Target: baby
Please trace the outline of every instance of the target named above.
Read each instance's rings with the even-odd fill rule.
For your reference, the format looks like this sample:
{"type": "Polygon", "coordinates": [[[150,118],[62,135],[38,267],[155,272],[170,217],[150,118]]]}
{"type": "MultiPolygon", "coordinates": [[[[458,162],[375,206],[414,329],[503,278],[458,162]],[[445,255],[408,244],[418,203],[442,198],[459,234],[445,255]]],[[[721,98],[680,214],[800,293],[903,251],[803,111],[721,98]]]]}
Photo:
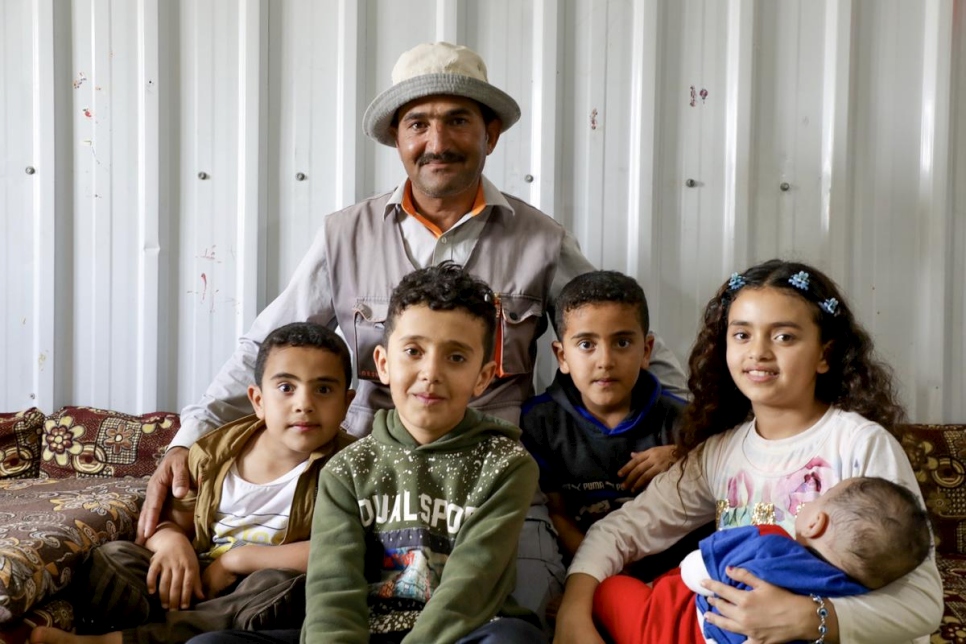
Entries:
{"type": "Polygon", "coordinates": [[[812,595],[820,622],[824,626],[824,597],[855,595],[885,586],[917,568],[929,554],[931,539],[927,516],[913,493],[899,485],[881,478],[854,477],[842,481],[813,501],[802,505],[796,517],[794,540],[780,526],[754,525],[720,531],[701,541],[699,550],[687,555],[679,568],[658,579],[653,588],[625,574],[608,578],[598,586],[594,598],[594,617],[616,644],[669,642],[698,644],[744,642],[745,637],[704,622],[704,614],[712,608],[702,581],[712,579],[737,586],[727,575],[727,569],[740,567],[769,582],[799,594],[812,595]]]}

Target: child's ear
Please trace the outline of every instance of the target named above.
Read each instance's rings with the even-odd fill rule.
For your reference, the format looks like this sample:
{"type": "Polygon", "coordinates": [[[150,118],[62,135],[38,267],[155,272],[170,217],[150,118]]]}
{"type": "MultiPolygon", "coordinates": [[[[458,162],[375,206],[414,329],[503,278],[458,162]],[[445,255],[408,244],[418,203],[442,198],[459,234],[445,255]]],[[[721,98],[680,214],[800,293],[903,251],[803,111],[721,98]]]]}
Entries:
{"type": "Polygon", "coordinates": [[[829,516],[825,511],[819,511],[813,513],[801,530],[798,530],[796,525],[796,532],[802,536],[812,540],[821,537],[828,529],[830,525],[829,516]]]}
{"type": "Polygon", "coordinates": [[[815,369],[818,374],[826,374],[830,369],[827,359],[831,351],[833,341],[829,341],[823,345],[822,358],[815,369]]]}
{"type": "Polygon", "coordinates": [[[374,359],[381,384],[389,385],[388,355],[387,350],[383,345],[377,345],[374,351],[374,359]]]}
{"type": "Polygon", "coordinates": [[[552,349],[557,360],[560,371],[565,374],[569,374],[569,366],[566,361],[563,344],[559,341],[552,341],[552,349]]]}
{"type": "Polygon", "coordinates": [[[653,350],[655,338],[653,333],[648,332],[645,337],[645,349],[641,365],[641,369],[648,369],[653,350]]]}
{"type": "Polygon", "coordinates": [[[264,408],[262,404],[262,393],[260,387],[256,385],[250,385],[247,391],[248,397],[256,415],[260,419],[264,419],[264,408]]]}
{"type": "Polygon", "coordinates": [[[495,375],[497,366],[495,361],[491,360],[483,365],[479,374],[473,390],[473,396],[476,397],[482,394],[486,389],[495,375]]]}

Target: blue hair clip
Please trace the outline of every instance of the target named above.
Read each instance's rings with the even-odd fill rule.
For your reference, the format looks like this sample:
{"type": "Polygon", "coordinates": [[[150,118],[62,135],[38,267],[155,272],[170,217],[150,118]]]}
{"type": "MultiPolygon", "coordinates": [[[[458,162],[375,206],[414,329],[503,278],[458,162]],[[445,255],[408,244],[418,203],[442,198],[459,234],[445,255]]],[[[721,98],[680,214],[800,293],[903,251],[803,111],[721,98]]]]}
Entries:
{"type": "Polygon", "coordinates": [[[829,314],[833,316],[837,315],[839,302],[835,297],[825,300],[818,305],[829,314]]]}
{"type": "Polygon", "coordinates": [[[733,291],[739,289],[745,285],[746,283],[745,279],[738,273],[736,272],[731,275],[728,283],[729,289],[733,291]]]}
{"type": "Polygon", "coordinates": [[[789,278],[788,282],[800,290],[807,291],[809,286],[809,275],[806,271],[801,271],[789,278]]]}

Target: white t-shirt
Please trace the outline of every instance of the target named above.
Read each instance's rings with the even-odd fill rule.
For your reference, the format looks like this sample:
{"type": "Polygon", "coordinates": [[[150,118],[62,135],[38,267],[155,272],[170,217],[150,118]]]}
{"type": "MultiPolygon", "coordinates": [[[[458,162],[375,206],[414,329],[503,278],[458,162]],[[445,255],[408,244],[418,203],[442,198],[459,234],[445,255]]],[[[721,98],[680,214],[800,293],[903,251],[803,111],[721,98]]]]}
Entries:
{"type": "Polygon", "coordinates": [[[212,532],[212,548],[200,557],[206,561],[214,560],[232,548],[247,544],[278,545],[283,542],[288,526],[291,507],[299,477],[305,470],[308,464],[308,459],[276,480],[263,484],[250,483],[240,476],[234,462],[225,478],[212,532]]]}
{"type": "MultiPolygon", "coordinates": [[[[627,563],[667,549],[684,534],[716,517],[719,529],[742,525],[775,523],[794,534],[794,517],[800,504],[814,498],[843,479],[858,476],[881,477],[904,485],[922,499],[914,474],[902,447],[885,429],[857,414],[832,407],[814,426],[790,438],[768,441],[757,434],[753,420],[709,439],[682,464],[655,478],[643,493],[590,528],[567,573],[584,573],[601,580],[620,572],[627,563]]],[[[936,629],[943,612],[942,586],[935,561],[932,555],[916,570],[886,587],[862,596],[835,599],[841,641],[859,643],[906,642],[936,629]]]]}

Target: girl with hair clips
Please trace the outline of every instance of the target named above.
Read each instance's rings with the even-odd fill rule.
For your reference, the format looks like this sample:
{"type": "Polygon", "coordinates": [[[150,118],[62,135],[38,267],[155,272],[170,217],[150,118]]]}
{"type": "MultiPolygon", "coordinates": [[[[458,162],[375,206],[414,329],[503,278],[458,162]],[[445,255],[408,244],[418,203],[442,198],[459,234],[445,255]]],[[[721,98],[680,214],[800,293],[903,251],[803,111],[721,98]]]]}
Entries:
{"type": "MultiPolygon", "coordinates": [[[[601,581],[622,571],[628,563],[664,550],[688,532],[714,518],[719,529],[756,524],[778,524],[791,534],[799,508],[845,479],[858,476],[882,477],[906,487],[922,499],[911,467],[893,432],[904,417],[888,368],[874,358],[871,337],[857,322],[837,286],[821,272],[805,264],[771,260],[730,276],[707,305],[702,326],[689,361],[692,403],[685,412],[677,448],[686,457],[655,480],[638,497],[590,528],[569,569],[565,595],[558,613],[556,642],[602,642],[593,622],[594,593],[601,581]]],[[[804,640],[818,644],[908,642],[935,630],[942,616],[942,587],[933,554],[915,570],[887,586],[862,596],[829,598],[793,594],[736,567],[726,572],[741,588],[706,580],[702,585],[714,594],[705,622],[746,636],[749,642],[767,644],[804,640]]],[[[607,596],[595,601],[618,602],[626,598],[607,596]]]]}

